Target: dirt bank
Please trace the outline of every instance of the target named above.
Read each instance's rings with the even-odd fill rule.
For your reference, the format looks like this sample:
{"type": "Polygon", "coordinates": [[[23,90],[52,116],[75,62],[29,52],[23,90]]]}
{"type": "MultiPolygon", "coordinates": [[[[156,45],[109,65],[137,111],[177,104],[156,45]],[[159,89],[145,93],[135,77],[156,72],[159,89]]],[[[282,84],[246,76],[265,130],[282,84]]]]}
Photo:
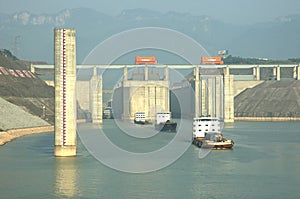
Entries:
{"type": "Polygon", "coordinates": [[[43,126],[39,127],[26,128],[18,129],[14,129],[8,130],[4,132],[0,132],[0,146],[17,138],[28,135],[43,133],[50,132],[54,132],[54,126],[43,126]]]}
{"type": "Polygon", "coordinates": [[[235,117],[234,121],[300,121],[300,117],[235,117]]]}

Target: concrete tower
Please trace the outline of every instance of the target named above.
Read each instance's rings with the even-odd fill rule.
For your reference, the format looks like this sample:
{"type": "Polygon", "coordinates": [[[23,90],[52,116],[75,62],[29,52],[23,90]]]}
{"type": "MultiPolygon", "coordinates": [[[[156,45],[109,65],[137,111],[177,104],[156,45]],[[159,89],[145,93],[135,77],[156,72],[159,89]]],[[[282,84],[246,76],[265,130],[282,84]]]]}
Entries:
{"type": "Polygon", "coordinates": [[[76,156],[76,100],[75,95],[76,73],[76,47],[75,30],[67,29],[54,29],[54,54],[55,76],[55,145],[54,156],[76,156]]]}

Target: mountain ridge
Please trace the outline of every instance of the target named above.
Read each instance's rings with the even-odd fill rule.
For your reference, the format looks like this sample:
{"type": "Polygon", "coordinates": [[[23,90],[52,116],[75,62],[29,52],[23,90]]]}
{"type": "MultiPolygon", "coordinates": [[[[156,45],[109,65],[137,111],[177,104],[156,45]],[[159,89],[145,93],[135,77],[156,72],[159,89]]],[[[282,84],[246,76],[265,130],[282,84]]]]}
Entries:
{"type": "Polygon", "coordinates": [[[239,25],[226,23],[215,19],[209,16],[199,14],[198,16],[187,13],[171,12],[162,13],[148,9],[137,9],[125,10],[118,15],[114,16],[110,16],[89,8],[78,8],[74,9],[66,9],[54,14],[33,14],[26,11],[12,14],[6,14],[0,13],[0,35],[3,39],[0,46],[1,48],[12,49],[17,56],[23,59],[32,60],[40,60],[53,63],[53,28],[73,28],[77,30],[78,56],[78,63],[80,63],[89,52],[98,44],[113,35],[129,29],[145,27],[159,27],[173,29],[191,37],[203,46],[212,55],[216,55],[218,50],[228,49],[230,53],[236,56],[249,57],[265,57],[275,59],[284,59],[297,57],[300,50],[300,40],[298,36],[300,33],[300,15],[283,16],[273,21],[249,25],[239,25]]]}

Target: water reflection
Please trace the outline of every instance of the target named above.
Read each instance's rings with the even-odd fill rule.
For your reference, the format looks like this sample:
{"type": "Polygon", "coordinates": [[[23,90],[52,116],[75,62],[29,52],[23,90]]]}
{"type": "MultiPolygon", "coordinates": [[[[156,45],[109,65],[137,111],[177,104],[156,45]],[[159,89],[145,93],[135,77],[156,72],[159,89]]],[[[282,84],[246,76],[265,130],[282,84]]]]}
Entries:
{"type": "Polygon", "coordinates": [[[69,157],[67,158],[56,158],[55,161],[56,172],[55,173],[55,193],[58,197],[67,198],[73,198],[77,195],[79,194],[79,190],[77,182],[78,178],[77,168],[76,163],[76,157],[69,157]]]}

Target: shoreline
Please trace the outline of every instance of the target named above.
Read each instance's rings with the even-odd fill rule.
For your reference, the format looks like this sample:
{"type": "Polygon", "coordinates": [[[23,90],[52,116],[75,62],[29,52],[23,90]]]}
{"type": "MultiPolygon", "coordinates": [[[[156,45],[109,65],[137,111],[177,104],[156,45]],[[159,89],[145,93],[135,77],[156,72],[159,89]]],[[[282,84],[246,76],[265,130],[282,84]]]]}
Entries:
{"type": "Polygon", "coordinates": [[[234,121],[270,121],[274,122],[279,121],[300,121],[300,117],[236,117],[235,116],[234,121]]]}
{"type": "Polygon", "coordinates": [[[43,133],[47,133],[54,132],[54,126],[50,126],[50,125],[48,126],[33,127],[27,128],[15,129],[11,129],[6,131],[0,132],[0,146],[4,145],[9,142],[14,140],[15,139],[28,135],[38,134],[43,133]]]}

